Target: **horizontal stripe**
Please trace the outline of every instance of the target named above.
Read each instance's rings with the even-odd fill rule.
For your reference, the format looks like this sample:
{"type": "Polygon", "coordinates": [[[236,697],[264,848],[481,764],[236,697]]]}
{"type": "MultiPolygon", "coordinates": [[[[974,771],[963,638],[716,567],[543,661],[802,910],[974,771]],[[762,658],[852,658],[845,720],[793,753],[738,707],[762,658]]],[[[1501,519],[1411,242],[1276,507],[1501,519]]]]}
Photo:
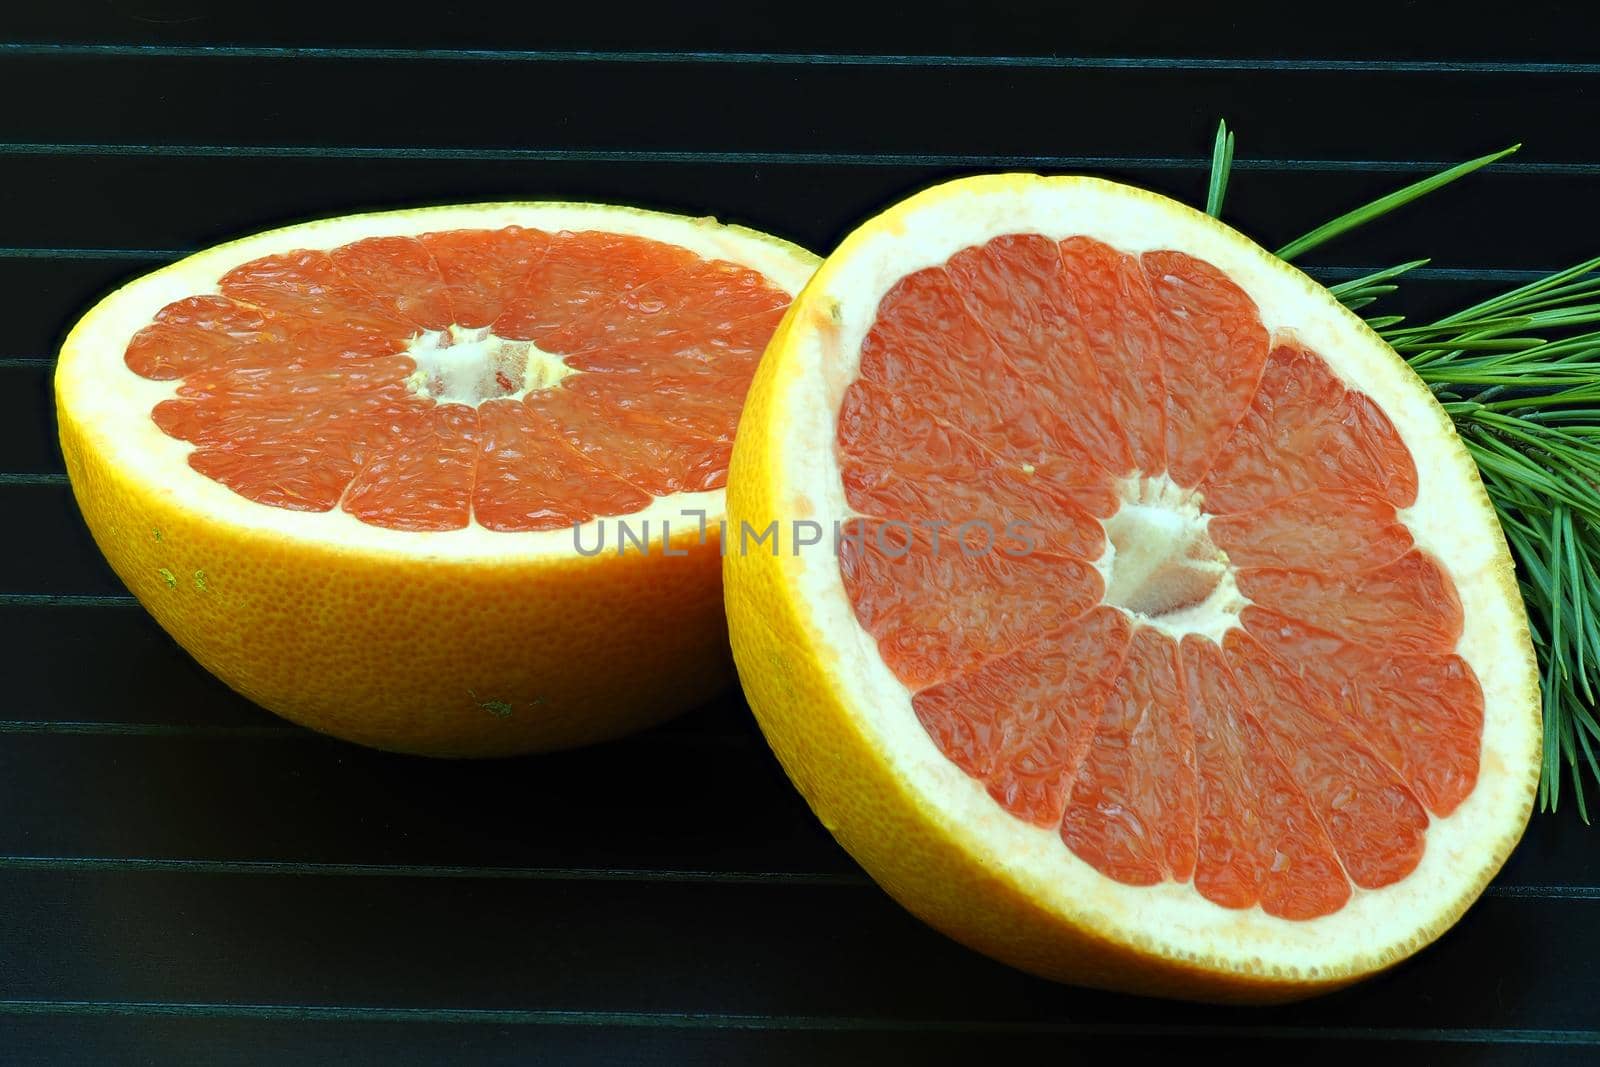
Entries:
{"type": "Polygon", "coordinates": [[[190,1002],[97,1001],[0,999],[0,1015],[29,1016],[219,1019],[252,1019],[301,1022],[481,1023],[496,1025],[783,1031],[992,1033],[997,1034],[1051,1034],[1137,1038],[1258,1039],[1292,1039],[1530,1045],[1600,1045],[1600,1030],[1453,1028],[1359,1027],[1228,1024],[1215,1026],[1190,1024],[915,1019],[686,1012],[588,1011],[524,1009],[419,1008],[190,1002]]]}
{"type": "Polygon", "coordinates": [[[14,473],[0,472],[0,487],[12,485],[23,486],[63,486],[68,484],[65,474],[49,473],[14,473]]]}
{"type": "MultiPolygon", "coordinates": [[[[689,884],[802,886],[806,887],[861,888],[873,885],[869,878],[861,872],[775,871],[722,871],[663,868],[530,867],[417,864],[392,864],[98,857],[0,856],[0,870],[112,873],[342,877],[370,877],[689,884]]],[[[1600,901],[1600,886],[1572,885],[1490,885],[1484,895],[1498,899],[1591,902],[1600,901]]],[[[240,733],[253,728],[234,728],[240,733]]]]}
{"type": "Polygon", "coordinates": [[[1569,900],[1591,902],[1600,900],[1600,887],[1576,885],[1571,886],[1555,885],[1501,885],[1495,884],[1486,888],[1485,895],[1508,899],[1569,900]]]}
{"type": "Polygon", "coordinates": [[[138,607],[138,601],[132,595],[62,594],[6,593],[0,592],[0,606],[74,607],[138,607]]]}
{"type": "MultiPolygon", "coordinates": [[[[232,725],[189,723],[147,723],[83,720],[42,720],[0,719],[0,736],[72,735],[110,737],[198,739],[237,741],[262,740],[321,743],[333,741],[329,736],[285,722],[254,725],[232,725]]],[[[613,741],[614,745],[655,747],[669,745],[678,748],[700,746],[714,747],[747,745],[746,733],[721,730],[675,729],[669,728],[632,735],[613,741]]],[[[51,600],[83,600],[91,603],[76,606],[139,606],[133,597],[73,598],[52,596],[51,600]]],[[[33,603],[19,594],[0,597],[0,604],[33,603]]]]}
{"type": "Polygon", "coordinates": [[[1600,76],[1600,64],[1538,61],[1309,59],[1269,57],[1182,57],[806,53],[690,50],[680,51],[371,48],[234,45],[158,45],[71,43],[0,43],[0,57],[140,58],[552,63],[617,63],[887,67],[945,67],[1107,70],[1281,72],[1600,76]]]}
{"type": "Polygon", "coordinates": [[[166,261],[179,258],[191,252],[158,249],[31,247],[13,246],[0,247],[0,258],[37,259],[74,259],[149,260],[166,261]]]}
{"type": "Polygon", "coordinates": [[[319,863],[270,861],[222,861],[104,857],[56,857],[0,856],[0,871],[52,871],[68,873],[150,873],[167,874],[399,878],[738,885],[826,887],[864,887],[873,883],[862,873],[730,871],[667,869],[575,867],[517,867],[456,865],[319,863]]]}
{"type": "MultiPolygon", "coordinates": [[[[643,150],[398,146],[157,144],[0,142],[0,156],[27,157],[31,156],[177,158],[270,158],[358,160],[377,159],[488,162],[548,162],[669,164],[902,167],[940,166],[1027,167],[1164,170],[1205,170],[1210,168],[1210,157],[944,154],[938,153],[771,152],[700,150],[643,150]]],[[[1450,166],[1456,161],[1266,158],[1235,159],[1234,171],[1401,173],[1434,173],[1450,166]]],[[[1600,163],[1502,162],[1495,164],[1492,173],[1503,174],[1586,176],[1600,174],[1600,163]]]]}
{"type": "Polygon", "coordinates": [[[170,737],[242,740],[327,740],[324,736],[293,725],[281,724],[231,726],[219,725],[106,722],[75,720],[0,720],[0,735],[71,735],[145,737],[170,737]]]}

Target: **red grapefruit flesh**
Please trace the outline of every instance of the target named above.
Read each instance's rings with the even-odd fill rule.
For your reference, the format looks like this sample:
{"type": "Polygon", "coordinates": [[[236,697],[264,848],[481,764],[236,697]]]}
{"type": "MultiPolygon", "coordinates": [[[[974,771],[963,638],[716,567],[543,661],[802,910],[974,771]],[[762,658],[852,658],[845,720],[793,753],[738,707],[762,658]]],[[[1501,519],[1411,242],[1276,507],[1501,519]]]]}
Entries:
{"type": "MultiPolygon", "coordinates": [[[[963,471],[966,511],[990,518],[1020,513],[1001,460],[1032,466],[1029,516],[1050,529],[1084,515],[1041,471],[1068,465],[1100,472],[1099,482],[1073,488],[1113,491],[1119,477],[1160,481],[1243,551],[1237,560],[1217,545],[1249,603],[1233,640],[1180,657],[1182,635],[1153,625],[1183,606],[1124,603],[1100,608],[1106,535],[1062,545],[1063,557],[1031,552],[991,568],[966,567],[984,580],[972,590],[948,571],[953,554],[913,540],[900,567],[871,567],[844,556],[845,585],[862,626],[876,638],[887,665],[913,693],[1013,652],[1025,636],[1071,624],[1087,611],[1122,611],[1132,630],[1105,630],[1088,660],[1122,659],[1120,671],[1074,696],[1100,709],[1083,745],[1081,723],[1053,715],[1011,721],[1008,745],[1057,752],[1040,787],[1052,806],[1024,805],[1015,815],[1058,826],[1066,846],[1105,875],[1130,884],[1194,881],[1201,895],[1232,908],[1262,903],[1261,867],[1237,868],[1228,879],[1196,878],[1197,841],[1228,841],[1259,787],[1244,771],[1240,730],[1261,736],[1286,773],[1281,783],[1336,847],[1281,904],[1301,919],[1342,906],[1354,884],[1373,889],[1405,877],[1420,860],[1427,822],[1423,803],[1375,747],[1376,739],[1420,735],[1455,746],[1411,745],[1411,763],[1451,760],[1456,785],[1435,804],[1472,789],[1479,738],[1419,715],[1448,715],[1452,724],[1482,722],[1482,702],[1469,668],[1452,655],[1462,625],[1453,583],[1428,554],[1413,548],[1396,511],[1416,498],[1415,464],[1390,424],[1363,394],[1343,386],[1318,354],[1302,345],[1272,348],[1252,300],[1211,264],[1175,250],[1126,255],[1085,236],[1055,242],[1021,234],[1000,236],[905,278],[885,296],[862,349],[861,378],[847,391],[837,439],[850,507],[885,522],[923,516],[854,487],[870,480],[937,492],[949,476],[948,451],[930,441],[926,419],[964,430],[997,461],[963,471]],[[1390,670],[1401,654],[1421,674],[1462,671],[1461,706],[1443,709],[1375,700],[1364,680],[1390,670]],[[1298,678],[1304,657],[1286,653],[1281,619],[1343,640],[1340,684],[1309,688],[1298,678]],[[906,421],[850,417],[853,398],[881,391],[908,410],[906,421]],[[1078,401],[1069,407],[1020,369],[1045,354],[1078,401]],[[1343,724],[1345,701],[1367,708],[1362,731],[1343,724]],[[1021,594],[1004,570],[1027,565],[1021,594]],[[1214,732],[1196,730],[1194,706],[1214,732]]],[[[1048,663],[1012,658],[1019,685],[1042,687],[1048,663]]],[[[954,734],[932,733],[959,766],[970,757],[954,734]]],[[[1002,705],[966,712],[996,719],[1010,710],[1002,705]]]]}

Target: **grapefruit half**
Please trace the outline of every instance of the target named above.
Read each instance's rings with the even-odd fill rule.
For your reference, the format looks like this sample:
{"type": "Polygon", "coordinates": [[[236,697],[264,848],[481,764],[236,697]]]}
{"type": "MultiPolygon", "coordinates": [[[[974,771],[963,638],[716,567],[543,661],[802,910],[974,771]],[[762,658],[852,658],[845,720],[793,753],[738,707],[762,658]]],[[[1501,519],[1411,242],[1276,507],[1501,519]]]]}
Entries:
{"type": "Polygon", "coordinates": [[[1321,287],[1219,222],[1164,198],[1102,180],[1009,175],[958,180],[918,195],[864,224],[831,255],[786,314],[754,381],[732,460],[725,586],[735,660],[752,707],[782,763],[824,823],[885,889],[921,918],[978,950],[1051,978],[1137,992],[1223,1001],[1284,1001],[1342,985],[1395,963],[1444,932],[1477,897],[1521,835],[1536,791],[1541,722],[1530,635],[1501,529],[1451,421],[1398,356],[1321,287]]]}
{"type": "Polygon", "coordinates": [[[418,753],[477,757],[570,746],[616,736],[695,705],[731,681],[721,603],[717,537],[729,451],[745,389],[776,322],[817,263],[809,253],[773,237],[713,221],[598,205],[510,202],[334,218],[270,232],[207,250],[129,284],[93,307],[65,340],[56,377],[58,420],[69,477],[90,530],[120,578],[185,649],[238,692],[296,722],[368,745],[418,753]]]}

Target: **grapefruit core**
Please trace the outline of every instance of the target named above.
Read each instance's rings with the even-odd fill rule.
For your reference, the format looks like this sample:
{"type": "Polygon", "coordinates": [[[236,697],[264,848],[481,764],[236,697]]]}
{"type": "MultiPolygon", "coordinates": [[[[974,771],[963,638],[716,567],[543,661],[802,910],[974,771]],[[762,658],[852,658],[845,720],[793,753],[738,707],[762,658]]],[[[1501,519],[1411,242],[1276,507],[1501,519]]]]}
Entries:
{"type": "Polygon", "coordinates": [[[734,656],[751,705],[781,761],[827,827],[888,891],[932,925],[989,954],[1049,977],[1131,991],[1216,1000],[1281,1001],[1336,987],[1395,963],[1442,933],[1482,891],[1525,827],[1539,776],[1539,692],[1527,624],[1503,536],[1472,463],[1443,411],[1395,353],[1321,287],[1215,220],[1155,195],[1094,179],[1008,175],[959,180],[918,195],[863,225],[828,258],[780,324],[752,387],[730,471],[729,522],[758,528],[799,515],[838,526],[837,551],[730,552],[723,565],[734,656]]]}
{"type": "Polygon", "coordinates": [[[325,220],[273,231],[205,251],[121,288],[90,311],[64,342],[56,378],[59,425],[69,476],[89,528],[120,578],[181,645],[238,692],[296,722],[361,743],[413,753],[484,756],[570,746],[620,735],[698,704],[731,680],[721,608],[718,542],[727,462],[744,391],[777,321],[817,260],[779,239],[712,221],[592,204],[512,203],[411,210],[325,220]]]}

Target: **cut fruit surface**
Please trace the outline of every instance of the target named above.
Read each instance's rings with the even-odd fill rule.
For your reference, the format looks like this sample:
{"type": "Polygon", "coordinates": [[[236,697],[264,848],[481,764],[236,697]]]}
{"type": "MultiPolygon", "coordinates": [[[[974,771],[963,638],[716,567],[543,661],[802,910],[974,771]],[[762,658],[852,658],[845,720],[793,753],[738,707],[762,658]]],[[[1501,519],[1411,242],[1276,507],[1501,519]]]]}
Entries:
{"type": "Polygon", "coordinates": [[[87,314],[64,344],[55,383],[63,448],[74,490],[96,539],[127,586],[199,661],[256,702],[306,725],[382,747],[437,754],[486,755],[572,745],[624,733],[701,701],[727,680],[718,570],[722,490],[743,395],[777,321],[817,261],[778,239],[710,221],[598,205],[488,204],[346,217],[273,231],[201,253],[122,288],[87,314]]]}
{"type": "Polygon", "coordinates": [[[805,519],[839,525],[838,551],[731,552],[723,565],[733,648],[751,705],[784,765],[839,840],[900,900],[934,925],[988,953],[1053,977],[1132,990],[1216,999],[1283,1000],[1343,984],[1400,960],[1451,925],[1496,871],[1525,826],[1538,778],[1539,704],[1530,640],[1505,543],[1471,461],[1428,391],[1393,352],[1319,286],[1212,219],[1154,195],[1100,181],[1011,175],[957,181],[917,196],[863,226],[834,253],[790,310],[756,377],[730,474],[730,521],[758,528],[805,519]]]}

